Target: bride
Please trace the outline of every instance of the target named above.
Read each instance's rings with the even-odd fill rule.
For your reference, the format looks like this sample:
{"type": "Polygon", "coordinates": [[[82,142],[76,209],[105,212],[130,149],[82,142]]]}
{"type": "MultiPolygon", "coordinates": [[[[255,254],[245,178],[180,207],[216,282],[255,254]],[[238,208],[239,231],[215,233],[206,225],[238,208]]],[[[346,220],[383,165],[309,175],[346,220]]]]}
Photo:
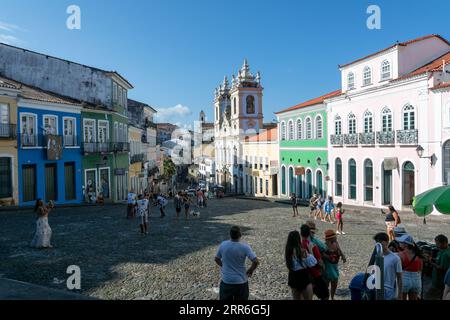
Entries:
{"type": "Polygon", "coordinates": [[[31,243],[31,246],[37,248],[52,248],[50,243],[51,239],[52,231],[48,223],[48,215],[54,207],[52,200],[46,206],[41,199],[37,199],[34,211],[37,212],[38,218],[36,222],[36,232],[34,237],[31,243]]]}

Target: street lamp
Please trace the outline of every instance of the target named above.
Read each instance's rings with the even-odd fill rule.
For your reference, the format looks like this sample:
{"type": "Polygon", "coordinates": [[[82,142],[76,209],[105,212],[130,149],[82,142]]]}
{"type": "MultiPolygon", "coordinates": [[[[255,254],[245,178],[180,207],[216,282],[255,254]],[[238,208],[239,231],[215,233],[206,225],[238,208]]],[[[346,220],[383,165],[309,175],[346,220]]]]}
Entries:
{"type": "MultiPolygon", "coordinates": [[[[321,166],[322,165],[322,160],[319,156],[316,160],[318,166],[321,166]]],[[[330,164],[326,163],[324,164],[323,164],[326,168],[327,170],[329,169],[329,165],[330,164]]]]}
{"type": "Polygon", "coordinates": [[[435,154],[434,153],[430,156],[423,156],[424,152],[424,150],[422,146],[420,144],[416,149],[417,155],[418,153],[419,158],[426,158],[430,159],[430,163],[432,167],[433,166],[436,164],[437,160],[437,158],[435,154]]]}

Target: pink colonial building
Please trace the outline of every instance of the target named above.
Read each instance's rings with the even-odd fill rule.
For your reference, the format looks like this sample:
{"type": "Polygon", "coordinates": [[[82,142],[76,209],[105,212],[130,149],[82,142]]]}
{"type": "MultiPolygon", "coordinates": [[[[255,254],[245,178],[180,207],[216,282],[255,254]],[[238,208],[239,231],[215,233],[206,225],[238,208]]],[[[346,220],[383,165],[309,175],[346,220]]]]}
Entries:
{"type": "Polygon", "coordinates": [[[345,204],[378,208],[391,204],[398,209],[407,210],[411,207],[413,196],[434,187],[450,183],[450,43],[445,39],[437,35],[431,35],[401,43],[397,43],[387,48],[347,64],[340,66],[342,82],[342,94],[326,101],[328,111],[330,187],[336,202],[340,201],[345,204]]]}

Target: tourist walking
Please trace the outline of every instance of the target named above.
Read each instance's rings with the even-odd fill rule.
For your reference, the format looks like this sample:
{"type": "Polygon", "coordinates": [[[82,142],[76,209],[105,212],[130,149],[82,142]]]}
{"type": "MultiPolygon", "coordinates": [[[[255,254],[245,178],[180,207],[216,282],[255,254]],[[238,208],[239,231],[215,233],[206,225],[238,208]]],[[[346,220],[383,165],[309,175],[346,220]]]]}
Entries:
{"type": "Polygon", "coordinates": [[[189,214],[190,206],[192,202],[190,197],[186,192],[183,196],[183,200],[185,212],[185,219],[189,219],[189,214]]]}
{"type": "MultiPolygon", "coordinates": [[[[296,300],[312,300],[313,292],[312,286],[307,267],[308,268],[315,266],[317,262],[316,258],[306,250],[301,247],[301,237],[299,231],[293,231],[289,233],[285,249],[285,261],[289,271],[288,280],[288,284],[292,291],[293,299],[296,300]]],[[[313,246],[312,242],[309,246],[313,246]]]]}
{"type": "Polygon", "coordinates": [[[322,272],[324,265],[321,254],[318,247],[311,242],[310,239],[311,234],[310,227],[305,224],[300,227],[301,240],[301,244],[302,248],[306,250],[309,254],[313,254],[317,261],[316,265],[308,269],[310,275],[313,288],[313,293],[321,300],[329,300],[329,291],[322,272]]]}
{"type": "Polygon", "coordinates": [[[384,299],[387,300],[396,300],[394,299],[402,300],[403,296],[402,273],[402,265],[400,257],[396,254],[390,251],[388,247],[389,237],[387,233],[382,232],[375,235],[374,238],[376,242],[381,244],[383,252],[384,258],[384,299]]]}
{"type": "Polygon", "coordinates": [[[52,200],[46,206],[41,199],[37,199],[34,210],[35,213],[37,213],[36,229],[34,237],[31,243],[31,247],[38,248],[52,248],[51,241],[52,231],[49,225],[48,220],[48,216],[51,211],[54,207],[52,200]]]}
{"type": "Polygon", "coordinates": [[[148,234],[148,212],[149,202],[147,198],[142,195],[138,195],[137,205],[137,209],[139,220],[141,234],[146,235],[148,234]]]}
{"type": "Polygon", "coordinates": [[[325,221],[322,210],[323,204],[323,199],[321,195],[319,194],[316,201],[316,206],[315,219],[319,218],[321,221],[325,222],[325,221]]]}
{"type": "Polygon", "coordinates": [[[176,212],[176,218],[178,219],[182,208],[183,202],[182,196],[182,192],[180,191],[175,195],[174,200],[174,205],[176,212]]]}
{"type": "Polygon", "coordinates": [[[343,215],[345,211],[342,207],[342,202],[339,202],[336,206],[336,217],[337,225],[336,234],[340,234],[343,235],[347,234],[343,231],[343,215]]]}
{"type": "Polygon", "coordinates": [[[216,264],[221,268],[221,279],[219,293],[220,300],[248,300],[249,294],[248,277],[252,276],[255,269],[258,267],[259,263],[258,259],[256,255],[248,244],[241,241],[242,234],[240,229],[237,225],[230,228],[230,239],[221,243],[216,254],[215,259],[216,264]],[[252,262],[251,266],[247,271],[245,262],[247,258],[252,262]]]}
{"type": "Polygon", "coordinates": [[[322,255],[324,261],[325,267],[325,277],[327,281],[330,290],[330,294],[331,300],[334,300],[335,295],[338,284],[339,278],[339,273],[338,264],[340,259],[342,258],[343,263],[346,263],[346,258],[341,249],[337,240],[337,236],[334,230],[325,230],[325,241],[327,249],[325,251],[322,255]]]}
{"type": "Polygon", "coordinates": [[[291,198],[292,205],[293,209],[293,217],[299,216],[298,209],[298,199],[296,195],[294,194],[296,193],[292,193],[291,198]]]}
{"type": "Polygon", "coordinates": [[[324,206],[325,216],[325,222],[328,218],[328,222],[331,222],[329,223],[334,224],[334,222],[331,216],[332,212],[334,212],[335,208],[334,201],[333,203],[333,199],[330,195],[325,202],[324,206]]]}
{"type": "Polygon", "coordinates": [[[127,217],[128,219],[136,217],[135,216],[137,195],[135,194],[133,190],[132,190],[128,193],[127,198],[127,217]]]}
{"type": "Polygon", "coordinates": [[[197,203],[198,207],[202,208],[203,206],[203,197],[204,199],[203,191],[199,188],[197,191],[196,196],[197,194],[197,203]]]}
{"type": "Polygon", "coordinates": [[[318,233],[315,222],[312,220],[308,220],[304,223],[310,227],[310,235],[309,240],[318,247],[320,253],[322,254],[327,248],[325,243],[321,241],[319,237],[316,237],[317,231],[318,233]]]}
{"type": "Polygon", "coordinates": [[[309,203],[310,209],[310,217],[313,217],[315,213],[316,209],[317,201],[317,196],[318,195],[314,194],[313,195],[310,199],[309,203]]]}
{"type": "Polygon", "coordinates": [[[422,281],[421,277],[423,266],[422,255],[420,250],[415,243],[413,239],[410,235],[406,234],[395,239],[400,244],[401,250],[398,254],[401,260],[402,266],[402,280],[403,288],[402,292],[404,300],[418,300],[420,295],[422,291],[422,281]]]}
{"type": "Polygon", "coordinates": [[[394,240],[395,236],[393,230],[401,223],[399,214],[398,213],[392,205],[391,205],[389,206],[388,207],[388,213],[381,209],[382,214],[386,214],[385,222],[387,230],[387,233],[389,237],[389,241],[390,241],[394,240]]]}
{"type": "Polygon", "coordinates": [[[166,206],[168,201],[164,198],[162,194],[160,194],[157,198],[157,204],[159,208],[161,215],[160,217],[163,218],[165,217],[165,212],[164,210],[166,206]]]}

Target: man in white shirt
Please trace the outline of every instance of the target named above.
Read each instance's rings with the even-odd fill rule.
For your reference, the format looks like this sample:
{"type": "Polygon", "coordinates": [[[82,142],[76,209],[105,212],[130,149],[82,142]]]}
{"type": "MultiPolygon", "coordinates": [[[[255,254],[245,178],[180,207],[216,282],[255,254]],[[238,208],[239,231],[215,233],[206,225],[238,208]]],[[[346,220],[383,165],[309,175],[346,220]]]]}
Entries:
{"type": "Polygon", "coordinates": [[[219,292],[220,300],[248,300],[249,294],[248,277],[251,277],[254,271],[259,264],[256,254],[252,250],[250,246],[246,243],[240,242],[241,236],[241,232],[239,226],[233,226],[230,231],[230,240],[222,242],[216,254],[215,261],[221,268],[221,277],[220,290],[219,292]],[[251,267],[247,270],[245,264],[246,258],[252,261],[251,267]]]}
{"type": "Polygon", "coordinates": [[[139,195],[137,203],[137,210],[140,223],[140,226],[141,234],[145,235],[148,234],[148,204],[149,202],[147,198],[145,198],[141,195],[139,195]]]}
{"type": "Polygon", "coordinates": [[[162,218],[165,217],[165,213],[164,210],[168,202],[162,195],[159,195],[157,198],[157,203],[159,207],[161,215],[160,217],[162,218]]]}
{"type": "Polygon", "coordinates": [[[136,194],[135,194],[132,189],[128,194],[127,197],[127,218],[133,218],[135,217],[136,205],[136,194]]]}

